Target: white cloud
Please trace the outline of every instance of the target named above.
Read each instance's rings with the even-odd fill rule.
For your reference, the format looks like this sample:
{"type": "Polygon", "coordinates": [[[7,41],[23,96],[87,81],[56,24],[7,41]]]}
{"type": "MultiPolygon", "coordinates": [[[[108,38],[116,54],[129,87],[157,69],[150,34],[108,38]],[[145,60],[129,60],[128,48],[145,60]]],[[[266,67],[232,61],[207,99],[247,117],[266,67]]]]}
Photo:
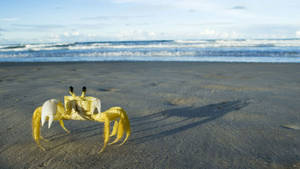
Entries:
{"type": "Polygon", "coordinates": [[[118,3],[132,3],[148,5],[153,6],[168,7],[172,7],[189,10],[203,10],[212,9],[217,10],[216,8],[219,6],[218,3],[212,3],[211,1],[207,0],[113,0],[113,2],[118,3]]]}
{"type": "Polygon", "coordinates": [[[88,33],[87,36],[88,37],[92,38],[98,36],[94,33],[88,33]]]}
{"type": "Polygon", "coordinates": [[[66,37],[69,37],[70,36],[69,32],[65,32],[62,34],[66,37]]]}
{"type": "Polygon", "coordinates": [[[0,21],[10,22],[19,20],[19,18],[15,18],[11,17],[12,18],[0,18],[0,21]]]}
{"type": "Polygon", "coordinates": [[[51,33],[49,37],[45,38],[45,41],[53,42],[57,42],[61,41],[61,39],[59,35],[54,33],[51,33]]]}
{"type": "Polygon", "coordinates": [[[225,39],[232,39],[241,38],[242,36],[242,35],[234,31],[219,31],[212,29],[205,29],[197,33],[192,33],[191,35],[198,38],[208,38],[225,39]]]}
{"type": "Polygon", "coordinates": [[[215,30],[211,29],[205,29],[205,30],[200,32],[199,34],[201,35],[208,36],[217,36],[218,34],[215,30]]]}
{"type": "Polygon", "coordinates": [[[72,32],[72,36],[79,36],[81,34],[78,32],[72,32]]]}
{"type": "Polygon", "coordinates": [[[44,36],[44,38],[43,38],[45,42],[71,42],[88,41],[94,41],[103,39],[103,35],[102,37],[101,35],[96,33],[82,32],[74,31],[70,31],[70,32],[52,33],[49,35],[44,36]]]}
{"type": "Polygon", "coordinates": [[[157,33],[156,33],[152,31],[136,30],[122,30],[124,31],[120,31],[117,35],[116,38],[119,40],[151,40],[158,39],[157,33]]]}
{"type": "Polygon", "coordinates": [[[300,38],[300,30],[298,31],[296,31],[296,37],[300,38]]]}
{"type": "Polygon", "coordinates": [[[118,32],[114,32],[109,34],[101,34],[94,32],[89,32],[81,33],[76,31],[72,32],[63,32],[59,34],[52,34],[46,38],[50,41],[58,42],[73,41],[85,41],[106,40],[147,40],[170,39],[231,39],[242,38],[242,35],[234,31],[221,31],[213,29],[205,29],[198,31],[192,31],[188,33],[184,31],[185,32],[172,32],[154,31],[139,29],[128,29],[126,30],[122,30],[118,32]]]}
{"type": "Polygon", "coordinates": [[[233,39],[244,38],[243,34],[239,33],[235,31],[224,31],[212,29],[206,28],[208,29],[204,29],[197,31],[193,31],[187,32],[189,31],[177,32],[166,32],[160,31],[154,32],[156,31],[136,30],[125,30],[121,31],[113,37],[110,37],[119,40],[147,40],[168,39],[233,39]]]}
{"type": "Polygon", "coordinates": [[[76,31],[74,32],[65,32],[64,31],[63,36],[68,37],[75,37],[80,35],[80,33],[76,31]]]}

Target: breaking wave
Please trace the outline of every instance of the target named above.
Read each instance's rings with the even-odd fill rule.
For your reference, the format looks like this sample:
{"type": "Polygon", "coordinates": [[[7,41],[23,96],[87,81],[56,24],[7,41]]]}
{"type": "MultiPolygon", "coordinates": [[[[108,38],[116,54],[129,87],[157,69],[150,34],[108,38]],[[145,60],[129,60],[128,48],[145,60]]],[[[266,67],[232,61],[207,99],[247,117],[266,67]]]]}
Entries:
{"type": "Polygon", "coordinates": [[[115,41],[93,42],[58,43],[36,44],[18,44],[0,45],[0,62],[22,62],[26,61],[30,62],[69,61],[116,61],[114,60],[123,61],[221,61],[232,62],[236,61],[243,62],[300,62],[300,39],[256,40],[248,39],[224,40],[215,39],[211,40],[168,40],[146,41],[115,41]]]}

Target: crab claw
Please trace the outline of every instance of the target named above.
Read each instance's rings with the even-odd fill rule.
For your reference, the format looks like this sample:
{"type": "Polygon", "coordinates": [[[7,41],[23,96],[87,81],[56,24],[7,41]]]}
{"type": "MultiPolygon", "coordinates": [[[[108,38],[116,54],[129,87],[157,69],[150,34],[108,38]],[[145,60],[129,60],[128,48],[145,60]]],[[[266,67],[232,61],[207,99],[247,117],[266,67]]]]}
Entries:
{"type": "Polygon", "coordinates": [[[42,109],[41,118],[42,126],[43,126],[45,122],[47,117],[49,118],[48,121],[48,128],[50,128],[52,123],[54,119],[55,113],[56,115],[58,101],[55,99],[51,99],[49,100],[48,100],[43,104],[42,109]]]}
{"type": "Polygon", "coordinates": [[[98,112],[99,113],[101,113],[101,103],[100,99],[96,98],[96,102],[94,102],[94,105],[98,112]]]}

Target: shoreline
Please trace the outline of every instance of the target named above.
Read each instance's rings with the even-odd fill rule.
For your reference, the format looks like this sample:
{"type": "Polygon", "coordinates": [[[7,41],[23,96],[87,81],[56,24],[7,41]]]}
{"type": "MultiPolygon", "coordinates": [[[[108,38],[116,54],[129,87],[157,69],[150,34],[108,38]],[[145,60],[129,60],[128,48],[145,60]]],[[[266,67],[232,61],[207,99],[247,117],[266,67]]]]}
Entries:
{"type": "Polygon", "coordinates": [[[52,64],[85,64],[89,63],[93,64],[102,63],[142,63],[164,63],[171,64],[169,63],[179,64],[183,63],[184,64],[188,63],[193,64],[300,64],[297,62],[233,62],[227,61],[229,62],[217,61],[60,61],[54,62],[56,61],[47,62],[49,61],[41,62],[32,62],[28,61],[30,62],[0,62],[0,65],[4,65],[23,64],[29,64],[27,65],[34,64],[45,64],[43,65],[52,64]]]}

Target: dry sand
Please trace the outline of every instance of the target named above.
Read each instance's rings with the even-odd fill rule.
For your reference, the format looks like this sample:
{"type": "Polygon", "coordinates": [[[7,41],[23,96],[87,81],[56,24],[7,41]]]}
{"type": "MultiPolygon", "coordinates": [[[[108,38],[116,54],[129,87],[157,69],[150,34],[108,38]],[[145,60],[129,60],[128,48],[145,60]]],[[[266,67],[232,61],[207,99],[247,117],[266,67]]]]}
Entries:
{"type": "Polygon", "coordinates": [[[300,168],[300,64],[255,64],[233,63],[180,63],[158,62],[103,62],[101,63],[0,63],[0,168],[145,168],[181,168],[300,168]],[[87,86],[88,95],[99,97],[102,101],[102,108],[106,109],[112,106],[121,106],[127,111],[132,127],[132,134],[127,143],[120,147],[116,145],[107,147],[101,155],[97,154],[103,143],[102,131],[103,124],[90,121],[66,121],[65,125],[72,133],[66,134],[56,121],[50,129],[42,128],[42,135],[51,141],[41,143],[48,150],[44,153],[35,144],[31,135],[31,118],[34,109],[50,98],[56,98],[62,100],[70,85],[75,86],[75,91],[79,94],[82,86],[87,86]]]}

